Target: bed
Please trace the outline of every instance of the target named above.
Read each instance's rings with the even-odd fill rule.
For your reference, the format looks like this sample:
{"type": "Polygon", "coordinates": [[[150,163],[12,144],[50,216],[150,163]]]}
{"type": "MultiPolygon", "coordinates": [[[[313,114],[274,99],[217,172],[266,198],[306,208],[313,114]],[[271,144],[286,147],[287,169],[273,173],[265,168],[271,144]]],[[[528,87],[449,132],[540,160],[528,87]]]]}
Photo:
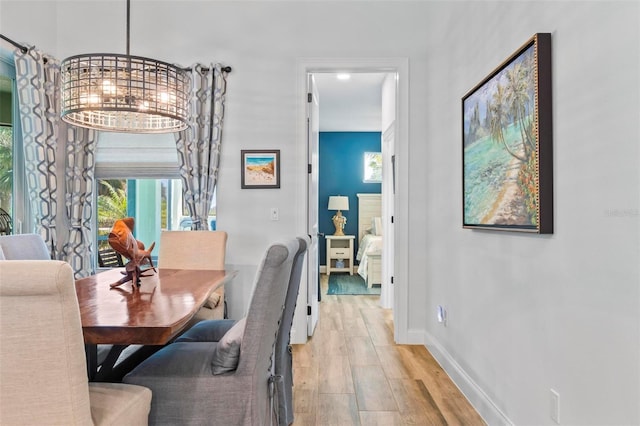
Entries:
{"type": "Polygon", "coordinates": [[[365,281],[368,287],[381,284],[382,227],[381,214],[381,194],[357,194],[358,200],[358,237],[359,245],[356,260],[359,261],[358,269],[358,273],[365,281]]]}

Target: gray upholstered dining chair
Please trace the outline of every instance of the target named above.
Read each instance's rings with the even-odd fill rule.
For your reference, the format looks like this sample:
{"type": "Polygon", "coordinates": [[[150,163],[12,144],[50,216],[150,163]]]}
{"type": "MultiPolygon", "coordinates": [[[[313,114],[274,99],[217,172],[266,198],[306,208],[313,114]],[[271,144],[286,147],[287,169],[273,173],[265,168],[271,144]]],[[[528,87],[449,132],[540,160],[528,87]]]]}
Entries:
{"type": "Polygon", "coordinates": [[[80,314],[72,268],[66,262],[49,260],[2,260],[0,267],[0,425],[32,425],[36,424],[67,425],[114,425],[118,424],[147,425],[152,394],[148,388],[117,383],[88,383],[87,370],[80,314]]]}
{"type": "Polygon", "coordinates": [[[301,246],[298,238],[270,245],[263,257],[257,272],[247,316],[232,326],[218,342],[176,341],[163,348],[139,365],[123,378],[123,383],[138,384],[150,388],[154,394],[149,420],[151,424],[261,425],[270,423],[275,416],[270,391],[273,373],[273,355],[294,259],[301,246]]]}
{"type": "MultiPolygon", "coordinates": [[[[299,247],[293,261],[282,318],[280,322],[274,356],[274,376],[278,379],[274,381],[277,404],[277,418],[279,426],[284,426],[294,423],[292,355],[290,344],[290,335],[299,289],[306,251],[310,243],[309,236],[298,237],[299,247]]],[[[222,321],[205,321],[197,324],[176,340],[186,342],[208,341],[217,343],[236,322],[232,320],[224,320],[222,321]]]]}
{"type": "Polygon", "coordinates": [[[8,260],[51,260],[51,255],[43,238],[37,234],[17,234],[15,235],[4,235],[0,236],[0,250],[3,254],[3,257],[8,260]]]}
{"type": "Polygon", "coordinates": [[[281,385],[276,388],[278,396],[278,425],[285,426],[293,423],[294,418],[293,395],[293,379],[292,352],[290,344],[290,335],[299,289],[304,264],[305,254],[310,243],[309,237],[298,237],[300,244],[299,251],[294,262],[290,278],[284,310],[278,333],[275,351],[274,369],[275,375],[281,377],[281,385]]]}

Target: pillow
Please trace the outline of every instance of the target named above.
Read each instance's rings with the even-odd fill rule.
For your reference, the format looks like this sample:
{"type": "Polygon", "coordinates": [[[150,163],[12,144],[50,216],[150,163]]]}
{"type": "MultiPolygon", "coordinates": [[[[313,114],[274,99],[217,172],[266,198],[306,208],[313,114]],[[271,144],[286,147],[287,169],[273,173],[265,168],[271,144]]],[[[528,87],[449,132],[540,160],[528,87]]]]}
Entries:
{"type": "Polygon", "coordinates": [[[372,234],[374,235],[381,236],[383,233],[382,226],[381,217],[372,217],[372,234]]]}
{"type": "Polygon", "coordinates": [[[240,352],[246,321],[246,317],[237,322],[232,328],[228,330],[218,343],[214,351],[212,363],[212,374],[217,375],[236,370],[239,360],[240,352]]]}

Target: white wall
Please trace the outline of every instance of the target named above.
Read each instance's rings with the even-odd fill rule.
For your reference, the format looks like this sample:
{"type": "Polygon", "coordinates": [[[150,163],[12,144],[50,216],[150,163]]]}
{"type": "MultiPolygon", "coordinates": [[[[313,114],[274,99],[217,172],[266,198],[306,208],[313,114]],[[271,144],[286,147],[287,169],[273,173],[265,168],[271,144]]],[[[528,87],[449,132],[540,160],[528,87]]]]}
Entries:
{"type": "Polygon", "coordinates": [[[464,16],[446,21],[434,33],[441,31],[446,37],[429,39],[425,67],[418,72],[427,78],[423,128],[427,144],[412,140],[412,157],[427,158],[425,199],[427,220],[420,234],[428,236],[427,248],[414,254],[413,276],[426,276],[427,333],[433,347],[454,362],[474,381],[509,419],[518,424],[549,424],[550,388],[560,393],[561,419],[562,424],[640,424],[639,277],[639,93],[639,3],[594,2],[492,3],[480,2],[451,5],[449,17],[464,16]],[[555,233],[550,236],[540,236],[461,230],[460,113],[460,98],[535,32],[552,32],[555,233]],[[434,306],[438,303],[448,307],[448,327],[437,324],[434,306]]]}
{"type": "MultiPolygon", "coordinates": [[[[245,271],[232,290],[234,314],[243,308],[237,296],[248,297],[252,272],[268,242],[303,230],[304,218],[295,217],[305,199],[300,192],[302,140],[297,132],[296,60],[317,57],[408,57],[410,66],[409,156],[398,159],[399,167],[409,171],[410,181],[401,196],[408,197],[410,211],[396,211],[396,220],[409,225],[411,241],[401,241],[401,252],[408,256],[407,282],[409,294],[408,327],[422,332],[429,347],[490,423],[549,424],[549,388],[559,391],[562,424],[640,424],[640,343],[639,110],[639,4],[635,2],[476,2],[323,2],[133,1],[131,53],[186,64],[216,60],[231,64],[219,197],[219,226],[229,232],[228,261],[245,271]],[[461,97],[535,32],[551,32],[553,50],[555,233],[549,237],[461,229],[461,97]],[[278,148],[282,150],[282,188],[278,190],[240,190],[239,152],[248,148],[278,148]],[[446,305],[450,318],[446,329],[435,321],[435,305],[446,305]],[[280,222],[269,221],[269,207],[280,207],[280,222]]],[[[59,57],[93,51],[124,52],[124,2],[21,2],[1,0],[0,25],[3,34],[33,44],[59,57]]]]}

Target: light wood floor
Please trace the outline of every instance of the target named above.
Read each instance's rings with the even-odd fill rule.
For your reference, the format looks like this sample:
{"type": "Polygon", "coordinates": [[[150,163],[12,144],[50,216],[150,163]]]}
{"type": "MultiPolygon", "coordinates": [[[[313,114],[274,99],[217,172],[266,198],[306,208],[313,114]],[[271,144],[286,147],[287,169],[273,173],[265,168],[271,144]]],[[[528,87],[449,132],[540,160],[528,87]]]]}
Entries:
{"type": "Polygon", "coordinates": [[[322,300],[320,304],[320,320],[313,338],[305,345],[293,345],[295,426],[332,425],[379,425],[383,426],[402,425],[484,425],[483,421],[442,369],[422,345],[396,345],[393,340],[392,312],[378,307],[378,296],[344,296],[326,295],[328,281],[326,275],[321,275],[322,300]]]}

